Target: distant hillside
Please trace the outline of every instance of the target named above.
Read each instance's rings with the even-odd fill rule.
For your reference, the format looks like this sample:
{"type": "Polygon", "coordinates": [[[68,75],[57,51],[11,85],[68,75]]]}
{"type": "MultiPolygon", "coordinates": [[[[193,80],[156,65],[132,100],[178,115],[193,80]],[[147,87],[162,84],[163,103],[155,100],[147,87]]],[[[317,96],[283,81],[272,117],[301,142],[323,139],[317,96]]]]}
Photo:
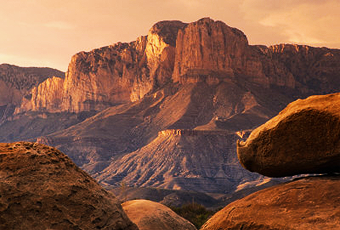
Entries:
{"type": "Polygon", "coordinates": [[[54,76],[62,78],[64,77],[64,73],[58,70],[49,68],[25,67],[19,67],[14,65],[4,64],[0,64],[0,123],[8,117],[12,115],[16,106],[19,106],[23,100],[29,100],[31,97],[31,90],[47,79],[54,76]]]}

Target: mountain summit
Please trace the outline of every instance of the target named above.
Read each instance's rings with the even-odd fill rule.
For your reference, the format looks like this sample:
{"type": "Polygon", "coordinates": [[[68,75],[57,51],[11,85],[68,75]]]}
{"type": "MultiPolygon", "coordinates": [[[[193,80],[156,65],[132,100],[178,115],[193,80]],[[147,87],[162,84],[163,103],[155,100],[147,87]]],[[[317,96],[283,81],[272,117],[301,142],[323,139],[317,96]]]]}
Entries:
{"type": "Polygon", "coordinates": [[[57,147],[70,156],[75,163],[90,173],[104,184],[117,186],[123,182],[130,186],[149,186],[173,189],[184,189],[205,192],[232,192],[256,181],[262,181],[262,176],[245,171],[236,160],[236,139],[246,137],[248,132],[274,116],[293,100],[315,94],[324,94],[340,91],[340,50],[288,44],[281,44],[268,47],[260,45],[249,45],[246,37],[243,32],[220,21],[215,21],[207,17],[188,24],[178,21],[164,21],[156,23],[149,31],[147,36],[142,36],[130,43],[119,43],[87,52],[81,52],[73,56],[64,78],[56,77],[47,79],[33,88],[17,107],[11,117],[0,126],[1,141],[11,142],[20,139],[35,141],[57,147]]]}
{"type": "Polygon", "coordinates": [[[325,48],[314,48],[306,46],[292,45],[278,45],[270,47],[260,46],[250,46],[243,32],[220,21],[215,21],[209,18],[204,18],[199,21],[187,24],[177,21],[163,21],[155,24],[150,30],[147,36],[139,37],[136,41],[129,43],[120,43],[87,52],[81,52],[73,56],[64,80],[55,78],[43,83],[32,92],[32,96],[30,100],[22,105],[18,111],[40,110],[44,109],[55,112],[65,111],[76,112],[95,110],[101,110],[110,106],[141,99],[147,94],[155,91],[169,82],[182,84],[201,81],[210,84],[217,84],[222,81],[232,80],[245,78],[248,82],[256,83],[266,88],[273,87],[287,87],[300,93],[328,93],[340,86],[336,76],[340,75],[337,60],[339,60],[339,51],[325,48]],[[43,89],[49,87],[48,93],[43,89]]]}

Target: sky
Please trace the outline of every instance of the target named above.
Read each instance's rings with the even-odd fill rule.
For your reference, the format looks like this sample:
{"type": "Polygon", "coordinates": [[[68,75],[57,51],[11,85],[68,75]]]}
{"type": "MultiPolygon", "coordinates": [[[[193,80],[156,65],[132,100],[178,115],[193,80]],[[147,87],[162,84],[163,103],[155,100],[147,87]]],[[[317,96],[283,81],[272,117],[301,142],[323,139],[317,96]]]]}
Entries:
{"type": "Polygon", "coordinates": [[[120,42],[130,42],[143,35],[147,35],[148,31],[156,22],[164,20],[180,20],[184,22],[192,22],[204,17],[208,17],[225,22],[229,26],[238,28],[245,33],[250,44],[272,45],[282,43],[291,43],[302,44],[319,47],[340,48],[340,0],[334,0],[181,0],[60,0],[12,0],[0,2],[0,63],[6,63],[24,66],[52,67],[66,72],[71,56],[81,51],[86,51],[120,42]]]}

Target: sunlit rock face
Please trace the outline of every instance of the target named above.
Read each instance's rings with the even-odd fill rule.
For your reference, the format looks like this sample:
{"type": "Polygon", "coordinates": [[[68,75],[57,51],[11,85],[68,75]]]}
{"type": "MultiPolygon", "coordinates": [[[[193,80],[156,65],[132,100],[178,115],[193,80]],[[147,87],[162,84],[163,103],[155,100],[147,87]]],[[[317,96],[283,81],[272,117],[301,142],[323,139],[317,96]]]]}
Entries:
{"type": "Polygon", "coordinates": [[[105,47],[88,52],[81,52],[72,57],[69,67],[65,77],[65,81],[63,87],[63,93],[62,110],[72,111],[76,112],[94,110],[100,110],[112,105],[137,99],[130,95],[140,89],[133,89],[135,82],[142,82],[146,84],[150,82],[146,65],[146,61],[144,57],[144,51],[146,43],[146,37],[141,37],[136,42],[128,43],[118,43],[112,46],[105,47]]]}
{"type": "Polygon", "coordinates": [[[196,230],[196,227],[194,225],[177,214],[168,207],[162,204],[156,202],[140,199],[142,200],[133,200],[122,203],[122,207],[127,214],[130,219],[137,225],[140,230],[151,230],[149,229],[158,230],[171,230],[175,229],[180,230],[196,230]]]}
{"type": "Polygon", "coordinates": [[[39,110],[43,110],[51,112],[60,111],[60,107],[62,103],[62,98],[64,78],[53,77],[47,79],[43,82],[31,90],[31,99],[29,100],[24,97],[20,108],[17,108],[16,113],[20,113],[20,112],[32,110],[34,111],[39,110]]]}
{"type": "Polygon", "coordinates": [[[148,40],[145,53],[146,53],[151,78],[154,78],[157,86],[161,86],[167,82],[171,81],[171,78],[174,66],[175,58],[176,42],[177,34],[179,30],[185,28],[186,24],[179,21],[162,21],[157,23],[150,29],[148,34],[147,39],[148,40]]]}
{"type": "Polygon", "coordinates": [[[188,24],[177,21],[162,21],[157,23],[149,30],[148,35],[139,37],[136,41],[129,43],[120,43],[86,52],[81,52],[73,56],[63,82],[62,91],[55,84],[43,83],[51,86],[51,90],[60,92],[50,92],[45,96],[44,86],[32,93],[33,97],[24,99],[22,108],[17,111],[40,110],[77,112],[94,110],[98,111],[113,105],[139,100],[149,93],[153,92],[169,83],[178,83],[182,84],[204,82],[210,85],[216,85],[221,82],[240,81],[251,82],[265,88],[277,87],[289,88],[296,94],[308,95],[312,92],[326,93],[334,91],[340,84],[338,79],[340,54],[339,50],[332,50],[325,48],[314,48],[306,46],[283,44],[269,47],[263,46],[251,46],[243,32],[220,21],[215,21],[209,18],[205,18],[188,24]]]}
{"type": "Polygon", "coordinates": [[[310,92],[310,94],[317,94],[335,92],[338,90],[339,84],[338,80],[339,78],[340,67],[339,63],[340,57],[340,50],[336,49],[330,49],[325,47],[319,48],[304,45],[288,44],[281,44],[268,47],[265,51],[265,55],[275,64],[274,67],[281,65],[284,67],[280,69],[277,68],[273,69],[266,66],[271,76],[273,72],[277,72],[277,76],[290,76],[280,79],[281,78],[275,80],[282,83],[278,85],[284,85],[283,79],[286,79],[288,85],[294,86],[298,90],[301,92],[310,92]],[[294,78],[295,84],[293,81],[294,78]]]}
{"type": "Polygon", "coordinates": [[[139,229],[128,218],[122,209],[119,201],[110,193],[105,190],[93,179],[86,173],[80,169],[64,154],[55,148],[40,144],[27,142],[17,142],[15,143],[0,143],[0,150],[0,226],[1,229],[118,229],[126,229],[134,230],[139,229]]]}
{"type": "Polygon", "coordinates": [[[12,65],[6,64],[1,64],[0,67],[0,123],[1,123],[11,116],[15,111],[19,109],[20,105],[23,104],[24,111],[31,110],[32,106],[31,101],[32,94],[31,91],[41,83],[45,80],[53,77],[54,76],[59,77],[63,77],[64,73],[60,71],[54,69],[48,68],[26,67],[20,67],[12,65]]]}
{"type": "Polygon", "coordinates": [[[174,81],[180,81],[180,76],[181,76],[191,71],[198,71],[200,70],[221,72],[225,75],[232,77],[239,72],[245,67],[245,61],[248,44],[246,36],[239,30],[229,27],[222,22],[218,21],[216,22],[209,18],[205,18],[190,24],[183,30],[180,30],[177,37],[175,67],[173,75],[174,81]]]}
{"type": "Polygon", "coordinates": [[[29,93],[32,88],[36,86],[42,82],[46,79],[54,76],[59,77],[63,77],[64,73],[60,71],[54,69],[48,68],[26,67],[20,67],[12,65],[6,64],[0,64],[0,106],[10,104],[19,105],[21,102],[23,96],[30,97],[29,93]]]}
{"type": "Polygon", "coordinates": [[[322,177],[313,177],[300,179],[295,181],[274,186],[257,192],[230,204],[217,213],[202,226],[201,230],[230,229],[245,229],[249,230],[256,229],[301,229],[305,230],[314,229],[339,229],[340,225],[340,215],[339,211],[340,199],[340,180],[339,176],[326,176],[322,177]]]}
{"type": "Polygon", "coordinates": [[[246,142],[239,142],[237,147],[238,157],[242,165],[248,170],[260,173],[267,176],[289,176],[298,174],[315,173],[327,173],[340,172],[340,149],[339,145],[340,133],[340,93],[336,94],[313,96],[303,100],[298,100],[290,104],[276,116],[253,131],[246,142]]]}

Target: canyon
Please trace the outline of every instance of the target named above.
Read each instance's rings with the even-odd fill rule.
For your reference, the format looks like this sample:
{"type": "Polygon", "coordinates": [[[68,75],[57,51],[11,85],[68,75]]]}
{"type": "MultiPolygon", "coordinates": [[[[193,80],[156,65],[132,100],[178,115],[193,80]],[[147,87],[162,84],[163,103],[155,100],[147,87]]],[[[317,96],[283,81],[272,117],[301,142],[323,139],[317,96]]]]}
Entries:
{"type": "MultiPolygon", "coordinates": [[[[79,166],[104,185],[118,187],[123,183],[131,187],[144,187],[228,194],[272,180],[261,175],[244,170],[237,159],[236,148],[237,138],[244,141],[251,131],[277,114],[292,101],[312,95],[333,93],[340,91],[340,50],[293,44],[281,44],[268,47],[261,45],[249,45],[246,35],[242,31],[210,18],[204,18],[195,22],[163,21],[156,23],[146,34],[129,43],[118,43],[86,52],[79,52],[72,57],[65,76],[57,72],[41,76],[22,91],[14,87],[8,89],[3,95],[16,95],[12,101],[0,94],[1,114],[6,114],[0,122],[0,142],[27,140],[54,146],[64,152],[79,166]]],[[[30,79],[18,74],[18,79],[30,79]]]]}

